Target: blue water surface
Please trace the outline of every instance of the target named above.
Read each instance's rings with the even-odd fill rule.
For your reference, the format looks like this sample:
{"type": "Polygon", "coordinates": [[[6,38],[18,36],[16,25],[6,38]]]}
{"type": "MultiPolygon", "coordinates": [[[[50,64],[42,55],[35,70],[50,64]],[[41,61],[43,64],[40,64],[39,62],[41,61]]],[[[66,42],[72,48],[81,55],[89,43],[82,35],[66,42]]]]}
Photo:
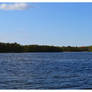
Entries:
{"type": "Polygon", "coordinates": [[[0,56],[0,89],[92,89],[92,53],[90,52],[63,52],[61,53],[1,53],[0,56]]]}

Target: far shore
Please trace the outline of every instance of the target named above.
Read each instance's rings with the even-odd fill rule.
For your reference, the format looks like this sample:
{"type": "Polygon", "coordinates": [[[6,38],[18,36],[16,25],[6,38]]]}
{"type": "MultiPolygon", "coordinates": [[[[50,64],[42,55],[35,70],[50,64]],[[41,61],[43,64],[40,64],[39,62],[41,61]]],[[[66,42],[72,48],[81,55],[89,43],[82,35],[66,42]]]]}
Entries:
{"type": "Polygon", "coordinates": [[[80,47],[82,46],[79,47],[75,46],[77,47],[71,46],[56,46],[42,45],[22,45],[15,42],[16,43],[0,43],[0,53],[50,53],[55,52],[53,53],[62,52],[91,52],[92,50],[92,46],[86,46],[80,47]]]}

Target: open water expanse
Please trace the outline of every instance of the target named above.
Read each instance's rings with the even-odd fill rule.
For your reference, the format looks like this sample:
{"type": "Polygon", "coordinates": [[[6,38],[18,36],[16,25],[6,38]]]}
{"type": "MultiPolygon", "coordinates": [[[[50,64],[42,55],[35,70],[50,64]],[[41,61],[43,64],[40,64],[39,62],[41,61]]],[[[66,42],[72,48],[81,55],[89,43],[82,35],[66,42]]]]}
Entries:
{"type": "Polygon", "coordinates": [[[90,52],[63,52],[61,53],[1,53],[0,56],[0,89],[92,89],[92,53],[90,52]]]}

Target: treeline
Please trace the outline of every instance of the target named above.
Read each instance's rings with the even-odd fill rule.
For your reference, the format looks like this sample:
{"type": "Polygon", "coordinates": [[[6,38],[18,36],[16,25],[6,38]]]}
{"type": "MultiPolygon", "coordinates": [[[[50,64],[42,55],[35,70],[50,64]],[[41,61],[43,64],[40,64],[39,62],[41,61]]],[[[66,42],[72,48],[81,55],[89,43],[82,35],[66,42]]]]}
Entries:
{"type": "Polygon", "coordinates": [[[87,51],[92,51],[92,46],[82,47],[73,47],[69,46],[65,47],[64,46],[62,47],[54,46],[40,45],[21,45],[17,43],[0,43],[0,52],[74,52],[87,51]]]}

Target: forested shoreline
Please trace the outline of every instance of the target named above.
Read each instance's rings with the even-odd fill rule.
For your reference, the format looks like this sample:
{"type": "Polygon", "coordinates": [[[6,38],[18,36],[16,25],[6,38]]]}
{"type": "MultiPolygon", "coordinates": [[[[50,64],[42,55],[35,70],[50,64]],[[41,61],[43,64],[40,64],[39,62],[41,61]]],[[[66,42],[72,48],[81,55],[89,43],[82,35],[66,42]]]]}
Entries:
{"type": "Polygon", "coordinates": [[[22,45],[15,42],[16,43],[0,43],[0,53],[4,53],[5,52],[10,53],[17,52],[15,53],[28,52],[77,52],[88,51],[88,52],[92,51],[92,46],[79,47],[65,46],[60,46],[62,47],[58,46],[54,46],[42,45],[22,45]]]}

